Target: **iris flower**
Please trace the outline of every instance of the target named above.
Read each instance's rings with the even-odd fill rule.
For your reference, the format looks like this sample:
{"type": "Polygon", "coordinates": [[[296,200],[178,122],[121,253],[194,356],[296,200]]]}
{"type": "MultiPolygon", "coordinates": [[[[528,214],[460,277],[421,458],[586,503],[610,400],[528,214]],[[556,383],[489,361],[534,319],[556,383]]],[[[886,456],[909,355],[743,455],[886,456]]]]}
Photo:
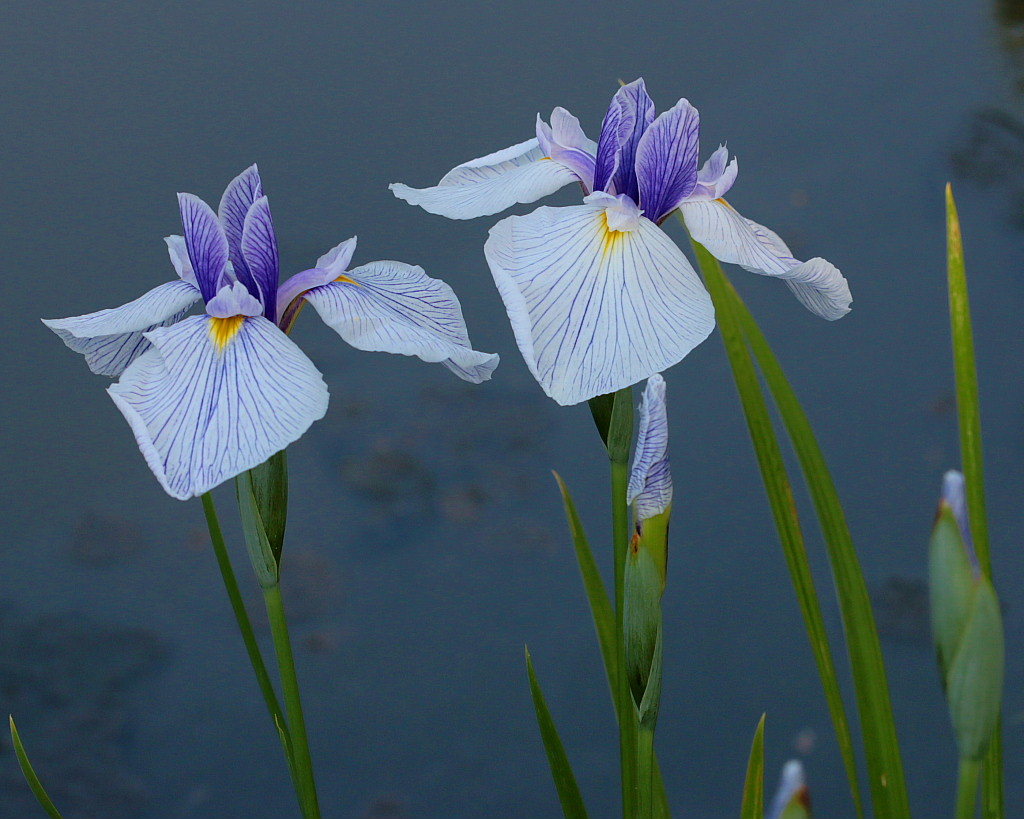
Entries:
{"type": "Polygon", "coordinates": [[[584,189],[583,205],[539,208],[528,215],[507,218],[492,228],[484,252],[508,313],[520,350],[541,387],[560,404],[572,404],[634,384],[678,362],[710,334],[715,321],[711,300],[684,253],[657,227],[678,208],[692,236],[721,261],[735,263],[754,272],[783,279],[806,308],[829,320],[847,313],[851,300],[848,283],[834,266],[819,257],[800,263],[774,232],[743,217],[723,199],[737,177],[737,164],[723,145],[698,169],[698,112],[684,98],[659,116],[641,78],[621,88],[610,103],[597,144],[587,137],[576,118],[563,108],[555,108],[548,124],[538,116],[535,138],[455,167],[435,187],[416,189],[397,183],[390,186],[395,195],[430,212],[459,220],[495,214],[517,203],[531,203],[575,181],[584,189]]]}
{"type": "Polygon", "coordinates": [[[255,164],[232,181],[225,191],[217,213],[193,194],[178,194],[184,235],[165,239],[177,278],[120,307],[71,318],[44,321],[71,349],[83,354],[93,372],[119,378],[107,391],[130,424],[145,459],[165,490],[179,500],[196,496],[257,465],[299,438],[328,408],[328,391],[318,370],[286,333],[306,302],[344,339],[357,349],[405,354],[444,364],[462,379],[476,383],[489,379],[499,357],[472,350],[458,300],[447,284],[427,276],[421,268],[393,261],[376,261],[348,271],[357,240],[349,239],[322,256],[313,268],[296,274],[279,286],[279,254],[270,208],[255,164]],[[204,313],[185,316],[201,300],[204,313]]]}
{"type": "Polygon", "coordinates": [[[666,403],[666,383],[659,373],[648,379],[639,407],[637,443],[627,489],[627,501],[633,508],[638,528],[648,520],[669,511],[672,503],[673,487],[668,450],[668,427],[666,403]]]}

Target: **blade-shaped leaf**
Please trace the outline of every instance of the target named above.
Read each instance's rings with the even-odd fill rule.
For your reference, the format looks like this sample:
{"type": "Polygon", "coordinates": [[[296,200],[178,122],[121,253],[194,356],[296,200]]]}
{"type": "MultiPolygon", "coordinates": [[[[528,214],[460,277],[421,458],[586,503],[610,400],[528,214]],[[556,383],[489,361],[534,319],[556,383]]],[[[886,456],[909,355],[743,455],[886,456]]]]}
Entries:
{"type": "Polygon", "coordinates": [[[549,764],[564,815],[568,819],[586,819],[587,815],[585,806],[569,761],[555,724],[548,708],[535,672],[530,653],[527,647],[525,654],[530,685],[539,728],[548,758],[549,764]]]}
{"type": "Polygon", "coordinates": [[[741,819],[764,819],[764,732],[766,715],[762,714],[755,731],[749,756],[743,793],[743,798],[741,810],[741,819]]]}
{"type": "MultiPolygon", "coordinates": [[[[982,568],[988,578],[992,579],[985,496],[983,455],[979,392],[969,295],[960,224],[951,185],[947,184],[945,192],[947,227],[947,271],[950,317],[961,449],[961,461],[966,483],[969,521],[975,549],[982,568]]],[[[1003,771],[1001,724],[997,722],[984,767],[983,808],[985,819],[1000,819],[1004,816],[1003,771]]]]}
{"type": "MultiPolygon", "coordinates": [[[[699,264],[714,303],[719,326],[732,369],[776,526],[801,608],[833,722],[858,816],[863,817],[852,735],[810,566],[791,484],[763,391],[744,334],[738,308],[738,301],[717,260],[698,243],[693,243],[699,264]]],[[[880,810],[878,816],[893,819],[906,815],[898,812],[887,813],[880,810]]],[[[902,768],[898,772],[898,788],[902,783],[902,768]]],[[[878,785],[883,791],[888,790],[887,785],[878,785]]]]}
{"type": "Polygon", "coordinates": [[[61,814],[47,794],[33,768],[26,752],[12,715],[9,719],[10,731],[15,752],[24,776],[29,786],[39,803],[52,819],[61,819],[61,814]]]}
{"type": "Polygon", "coordinates": [[[259,583],[264,588],[275,586],[279,581],[279,563],[267,535],[266,529],[257,504],[251,475],[248,471],[242,473],[235,478],[236,490],[244,537],[250,558],[259,583]]]}

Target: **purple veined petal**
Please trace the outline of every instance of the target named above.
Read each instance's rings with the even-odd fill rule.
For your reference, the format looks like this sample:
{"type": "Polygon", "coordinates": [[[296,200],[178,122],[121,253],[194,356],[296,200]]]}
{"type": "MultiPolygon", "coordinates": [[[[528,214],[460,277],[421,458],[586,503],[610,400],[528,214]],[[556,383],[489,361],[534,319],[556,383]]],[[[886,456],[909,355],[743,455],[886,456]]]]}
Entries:
{"type": "Polygon", "coordinates": [[[252,317],[261,315],[264,311],[263,306],[259,300],[252,296],[243,283],[235,281],[222,287],[212,299],[207,302],[206,311],[209,316],[217,318],[230,318],[238,316],[252,317]]]}
{"type": "Polygon", "coordinates": [[[653,101],[647,92],[643,79],[639,78],[619,89],[614,96],[603,126],[598,149],[598,168],[595,172],[595,189],[627,195],[635,201],[639,201],[639,192],[635,168],[635,156],[640,139],[654,120],[655,110],[653,101]],[[613,150],[617,158],[613,163],[609,155],[613,150]],[[617,109],[619,114],[612,114],[617,109]]]}
{"type": "Polygon", "coordinates": [[[852,299],[848,282],[837,268],[822,258],[814,258],[804,263],[796,260],[780,237],[769,229],[745,218],[723,200],[682,202],[680,209],[691,236],[722,262],[738,264],[748,271],[783,279],[800,302],[815,314],[828,320],[836,320],[849,312],[852,299]]]}
{"type": "Polygon", "coordinates": [[[307,291],[334,281],[337,277],[333,272],[318,268],[311,268],[292,275],[281,286],[278,291],[277,304],[278,324],[286,329],[295,314],[294,308],[289,315],[288,309],[292,302],[307,291]]]}
{"type": "Polygon", "coordinates": [[[448,172],[436,186],[417,190],[401,183],[392,183],[389,187],[395,196],[432,213],[455,219],[466,219],[495,214],[517,203],[529,203],[558,190],[566,185],[579,180],[573,170],[557,161],[546,157],[537,140],[534,138],[505,149],[462,164],[448,172]]]}
{"type": "Polygon", "coordinates": [[[328,392],[321,375],[305,355],[286,335],[264,317],[219,319],[206,316],[196,316],[146,334],[154,347],[133,363],[107,391],[130,424],[143,455],[163,488],[178,500],[194,497],[257,465],[299,438],[327,410],[328,392]]]}
{"type": "Polygon", "coordinates": [[[727,146],[721,145],[712,154],[698,172],[697,177],[697,183],[692,193],[687,197],[689,201],[712,200],[721,198],[730,190],[736,179],[738,172],[738,165],[735,157],[729,162],[727,146]]]}
{"type": "Polygon", "coordinates": [[[578,119],[564,108],[556,107],[552,112],[550,125],[544,122],[538,113],[536,126],[539,145],[544,155],[563,164],[573,170],[583,185],[586,192],[591,193],[594,188],[595,157],[597,148],[596,143],[585,135],[578,119]]]}
{"type": "Polygon", "coordinates": [[[509,316],[518,345],[531,372],[548,395],[561,405],[575,404],[632,385],[677,363],[709,335],[715,323],[711,299],[685,256],[661,229],[642,216],[635,232],[609,230],[605,208],[598,203],[562,208],[543,207],[526,216],[506,218],[491,229],[484,252],[509,316]]]}
{"type": "Polygon", "coordinates": [[[116,378],[150,346],[143,334],[147,331],[179,321],[192,306],[201,299],[200,291],[187,281],[179,280],[159,285],[142,296],[122,306],[75,317],[49,320],[43,319],[43,323],[57,334],[71,350],[83,354],[92,372],[116,378]]]}
{"type": "Polygon", "coordinates": [[[191,263],[183,236],[173,235],[165,238],[169,256],[173,266],[180,279],[198,288],[198,284],[191,263]]]}
{"type": "Polygon", "coordinates": [[[241,243],[241,250],[250,276],[256,287],[254,295],[263,303],[265,316],[272,321],[276,321],[276,303],[280,272],[279,251],[267,196],[262,196],[253,203],[245,218],[241,243]]]}
{"type": "Polygon", "coordinates": [[[693,192],[697,179],[699,116],[697,110],[684,99],[680,99],[674,107],[658,116],[639,140],[636,151],[635,166],[639,191],[639,202],[648,218],[658,224],[693,192]]]}
{"type": "Polygon", "coordinates": [[[769,808],[765,815],[765,819],[781,819],[787,808],[795,803],[802,804],[807,804],[807,792],[806,779],[802,764],[797,760],[791,760],[784,765],[779,785],[769,808]]]}
{"type": "Polygon", "coordinates": [[[648,379],[641,401],[639,411],[637,443],[627,490],[627,502],[633,506],[637,521],[643,521],[666,511],[672,503],[673,487],[668,454],[668,425],[665,396],[666,386],[663,377],[658,373],[648,379]]]}
{"type": "Polygon", "coordinates": [[[218,215],[228,241],[230,258],[235,270],[236,276],[259,298],[259,293],[254,289],[256,284],[250,274],[247,262],[242,251],[242,240],[246,217],[254,202],[264,195],[257,164],[252,164],[228,184],[222,196],[218,210],[218,215]]]}
{"type": "Polygon", "coordinates": [[[310,290],[305,297],[325,322],[349,344],[361,350],[418,356],[423,361],[441,363],[465,381],[479,383],[489,379],[499,360],[497,355],[476,351],[471,346],[460,304],[452,289],[443,281],[427,276],[422,268],[394,261],[377,261],[358,267],[345,274],[347,281],[333,282],[310,290]]]}
{"type": "Polygon", "coordinates": [[[179,193],[178,197],[184,232],[184,238],[190,262],[204,300],[208,300],[215,295],[228,264],[229,257],[227,240],[223,229],[217,217],[206,203],[192,194],[179,193]]]}

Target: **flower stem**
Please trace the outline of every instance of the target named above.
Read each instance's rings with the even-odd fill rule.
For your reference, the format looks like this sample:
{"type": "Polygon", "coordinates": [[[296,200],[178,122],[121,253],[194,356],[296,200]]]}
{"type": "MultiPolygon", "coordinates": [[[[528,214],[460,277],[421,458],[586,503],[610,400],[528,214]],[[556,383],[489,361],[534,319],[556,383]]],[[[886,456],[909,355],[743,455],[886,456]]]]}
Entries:
{"type": "Polygon", "coordinates": [[[295,771],[303,813],[306,819],[319,819],[320,815],[312,763],[291,642],[285,614],[284,605],[279,584],[262,587],[277,657],[290,729],[295,771]]]}
{"type": "Polygon", "coordinates": [[[291,775],[297,790],[299,785],[295,775],[292,744],[288,732],[287,722],[268,672],[243,600],[226,546],[215,505],[211,493],[204,493],[202,499],[205,515],[220,573],[226,590],[254,672],[265,702],[282,742],[291,775]]]}
{"type": "Polygon", "coordinates": [[[654,749],[654,740],[655,732],[653,726],[640,725],[638,733],[637,746],[637,766],[638,800],[640,815],[646,819],[654,819],[657,815],[655,800],[654,762],[655,758],[654,749]]]}
{"type": "Polygon", "coordinates": [[[974,819],[976,812],[979,778],[983,764],[978,760],[962,758],[959,764],[959,773],[957,790],[955,819],[974,819]]]}

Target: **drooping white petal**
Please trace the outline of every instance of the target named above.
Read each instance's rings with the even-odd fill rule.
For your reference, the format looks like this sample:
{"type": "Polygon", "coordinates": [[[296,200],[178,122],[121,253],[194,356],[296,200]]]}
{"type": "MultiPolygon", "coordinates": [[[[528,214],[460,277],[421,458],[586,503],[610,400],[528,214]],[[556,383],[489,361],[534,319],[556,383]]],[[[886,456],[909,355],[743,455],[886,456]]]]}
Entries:
{"type": "Polygon", "coordinates": [[[150,347],[142,333],[155,328],[175,323],[183,317],[190,307],[200,300],[201,295],[197,287],[182,279],[160,285],[125,305],[80,316],[49,320],[44,319],[43,323],[57,334],[69,348],[83,355],[92,372],[112,377],[118,377],[130,363],[150,347]]]}
{"type": "Polygon", "coordinates": [[[744,217],[723,200],[683,202],[679,207],[692,237],[722,262],[737,264],[752,272],[783,279],[805,307],[826,320],[836,320],[849,312],[852,299],[848,282],[838,269],[822,258],[814,258],[806,262],[796,260],[780,237],[769,229],[744,217]]]}
{"type": "Polygon", "coordinates": [[[215,324],[234,320],[197,316],[146,334],[153,348],[130,366],[108,392],[130,424],[146,461],[165,490],[178,500],[197,496],[246,470],[256,466],[300,437],[327,410],[328,392],[320,374],[298,347],[271,322],[261,316],[241,319],[232,327],[215,324]]]}
{"type": "Polygon", "coordinates": [[[419,267],[393,261],[379,261],[358,267],[344,274],[343,279],[310,290],[305,296],[327,324],[347,342],[358,349],[416,356],[425,361],[442,363],[464,380],[476,383],[489,379],[498,362],[498,355],[479,352],[472,349],[459,302],[451,288],[444,282],[430,277],[419,267]]]}
{"type": "Polygon", "coordinates": [[[654,223],[642,216],[635,231],[610,231],[604,207],[597,203],[563,208],[542,207],[527,216],[507,218],[491,229],[484,253],[505,305],[520,349],[530,369],[547,394],[562,405],[573,404],[629,386],[675,364],[709,335],[715,323],[711,299],[683,253],[654,223]]]}
{"type": "Polygon", "coordinates": [[[768,810],[765,815],[765,819],[781,819],[787,809],[793,804],[806,804],[807,798],[807,791],[806,780],[803,767],[799,760],[791,760],[785,764],[776,793],[768,810]]]}
{"type": "Polygon", "coordinates": [[[661,374],[655,374],[648,379],[640,404],[638,422],[637,444],[627,490],[627,502],[634,506],[637,521],[643,521],[666,511],[672,502],[673,488],[668,452],[668,424],[665,397],[667,387],[661,374]]]}
{"type": "Polygon", "coordinates": [[[577,176],[571,169],[554,159],[545,158],[537,139],[534,138],[505,149],[462,164],[448,172],[436,186],[417,190],[401,183],[392,183],[389,187],[396,196],[414,205],[419,205],[429,212],[455,219],[468,219],[497,213],[517,203],[529,203],[554,192],[569,183],[579,181],[577,176]]]}

